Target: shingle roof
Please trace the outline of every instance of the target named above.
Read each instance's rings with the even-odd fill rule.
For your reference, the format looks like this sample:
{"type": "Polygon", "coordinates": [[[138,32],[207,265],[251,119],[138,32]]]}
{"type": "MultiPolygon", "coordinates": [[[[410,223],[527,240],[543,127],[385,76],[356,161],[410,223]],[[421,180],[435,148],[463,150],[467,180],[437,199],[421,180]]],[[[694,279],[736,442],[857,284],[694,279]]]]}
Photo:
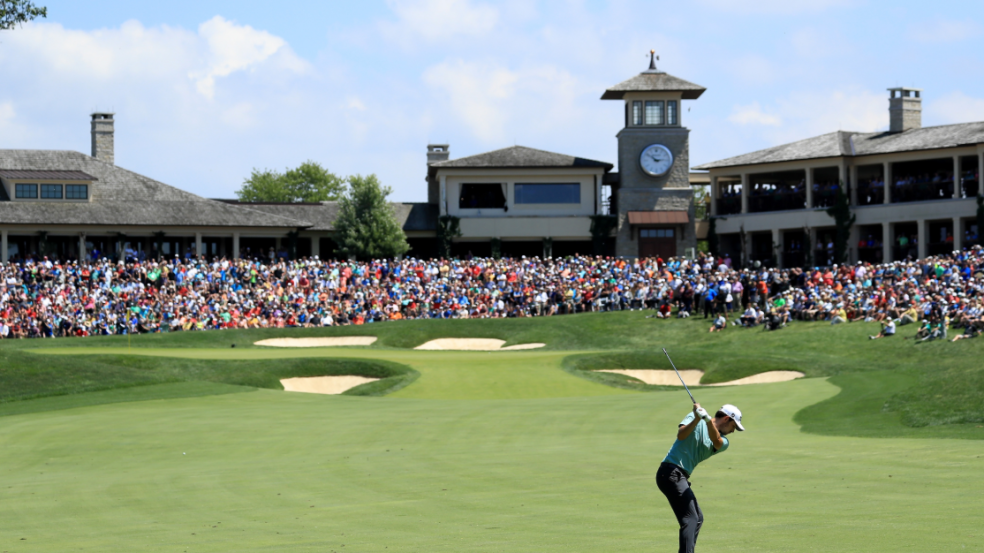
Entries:
{"type": "Polygon", "coordinates": [[[548,168],[589,167],[602,168],[607,171],[613,168],[613,164],[520,146],[515,146],[489,152],[452,160],[432,163],[428,167],[435,168],[548,168]]]}
{"type": "Polygon", "coordinates": [[[841,156],[849,157],[957,147],[984,143],[984,122],[974,122],[921,128],[895,133],[889,132],[863,133],[840,131],[700,165],[693,168],[700,170],[746,165],[752,165],[841,156]]]}
{"type": "Polygon", "coordinates": [[[0,170],[0,177],[11,179],[27,179],[50,180],[81,181],[94,181],[98,180],[93,176],[81,171],[62,171],[40,170],[0,170]]]}
{"type": "Polygon", "coordinates": [[[706,88],[663,72],[645,71],[606,90],[600,99],[607,100],[622,99],[627,92],[683,92],[682,99],[697,99],[702,95],[706,88]]]}
{"type": "MultiPolygon", "coordinates": [[[[241,203],[236,200],[218,200],[222,202],[245,207],[255,210],[280,216],[301,218],[313,224],[305,230],[322,231],[334,231],[334,223],[338,216],[339,202],[329,201],[318,203],[241,203]]],[[[404,231],[435,231],[438,215],[438,208],[437,204],[419,203],[392,203],[397,222],[401,225],[404,231]]]]}
{"type": "Polygon", "coordinates": [[[90,202],[22,201],[0,201],[0,222],[11,224],[169,226],[243,226],[289,228],[305,227],[311,225],[308,221],[282,217],[244,207],[230,205],[201,197],[83,154],[71,151],[39,150],[0,150],[0,170],[33,171],[83,172],[99,182],[93,185],[90,202]]]}

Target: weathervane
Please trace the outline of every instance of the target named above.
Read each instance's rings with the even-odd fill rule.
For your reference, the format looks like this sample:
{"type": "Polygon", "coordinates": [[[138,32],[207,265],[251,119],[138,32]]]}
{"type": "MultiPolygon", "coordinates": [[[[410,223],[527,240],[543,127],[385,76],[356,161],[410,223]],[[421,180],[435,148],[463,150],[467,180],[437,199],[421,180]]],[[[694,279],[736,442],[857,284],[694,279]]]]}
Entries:
{"type": "Polygon", "coordinates": [[[659,56],[655,56],[655,50],[651,50],[650,53],[650,65],[649,70],[652,71],[656,71],[657,69],[655,63],[656,60],[659,60],[659,56]]]}

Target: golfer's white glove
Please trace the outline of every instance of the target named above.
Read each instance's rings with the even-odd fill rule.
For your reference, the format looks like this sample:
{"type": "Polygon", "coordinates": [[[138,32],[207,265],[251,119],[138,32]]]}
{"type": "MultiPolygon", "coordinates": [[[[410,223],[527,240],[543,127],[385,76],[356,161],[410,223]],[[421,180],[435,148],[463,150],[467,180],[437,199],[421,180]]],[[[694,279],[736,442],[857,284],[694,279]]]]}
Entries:
{"type": "Polygon", "coordinates": [[[705,421],[710,422],[711,418],[707,411],[702,407],[701,407],[697,409],[697,415],[702,419],[705,421]]]}

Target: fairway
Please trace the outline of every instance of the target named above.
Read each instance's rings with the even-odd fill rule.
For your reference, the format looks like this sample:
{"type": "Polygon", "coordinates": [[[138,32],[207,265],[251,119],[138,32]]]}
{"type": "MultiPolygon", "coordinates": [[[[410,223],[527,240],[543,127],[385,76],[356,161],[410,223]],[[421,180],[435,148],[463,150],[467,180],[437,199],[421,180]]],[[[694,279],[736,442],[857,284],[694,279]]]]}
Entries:
{"type": "MultiPolygon", "coordinates": [[[[414,351],[408,348],[447,329],[438,323],[429,336],[425,325],[407,325],[417,337],[400,338],[401,325],[379,325],[380,344],[370,347],[289,349],[227,346],[255,334],[210,333],[136,337],[131,348],[119,340],[24,341],[3,343],[0,373],[10,397],[0,404],[0,466],[0,551],[215,551],[516,552],[675,551],[677,524],[653,477],[691,403],[683,391],[596,378],[589,371],[600,366],[657,368],[662,353],[630,348],[609,350],[598,340],[550,342],[544,350],[495,352],[414,351]],[[294,371],[365,369],[374,362],[420,374],[385,397],[326,396],[278,391],[276,378],[294,371]],[[69,395],[24,399],[77,372],[69,395]]],[[[637,333],[612,334],[613,343],[669,343],[679,368],[699,368],[721,379],[779,368],[801,368],[809,378],[783,383],[720,388],[694,387],[696,398],[709,407],[731,402],[743,409],[748,431],[732,437],[730,450],[700,465],[691,479],[706,520],[697,550],[731,552],[896,551],[981,551],[984,468],[980,423],[905,426],[906,411],[888,407],[929,383],[916,364],[943,351],[922,347],[878,370],[844,370],[880,350],[841,348],[839,357],[824,342],[865,331],[804,325],[781,337],[801,346],[776,355],[774,334],[729,334],[712,342],[703,334],[673,346],[702,323],[682,322],[671,327],[637,326],[637,333]],[[719,351],[730,351],[729,363],[719,363],[719,351]],[[812,331],[815,341],[794,340],[812,331]]],[[[945,367],[977,379],[975,349],[955,348],[945,367]]],[[[543,322],[548,338],[552,325],[598,324],[597,316],[543,322]]],[[[517,342],[507,331],[462,320],[474,336],[478,329],[517,342]]],[[[612,327],[637,325],[635,313],[604,319],[612,327]]]]}

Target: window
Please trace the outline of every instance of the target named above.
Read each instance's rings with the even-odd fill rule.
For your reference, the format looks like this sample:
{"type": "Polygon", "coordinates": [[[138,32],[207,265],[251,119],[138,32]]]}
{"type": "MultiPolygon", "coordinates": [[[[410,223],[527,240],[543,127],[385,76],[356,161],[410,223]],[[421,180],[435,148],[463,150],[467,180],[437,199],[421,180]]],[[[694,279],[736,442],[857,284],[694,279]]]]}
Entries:
{"type": "Polygon", "coordinates": [[[674,229],[640,229],[640,238],[674,238],[674,229]]]}
{"type": "Polygon", "coordinates": [[[516,183],[515,188],[515,204],[581,204],[581,185],[577,183],[516,183]]]}
{"type": "Polygon", "coordinates": [[[66,185],[65,196],[66,199],[88,199],[88,185],[66,185]]]}
{"type": "Polygon", "coordinates": [[[667,102],[667,114],[666,121],[667,125],[678,125],[677,114],[677,101],[671,100],[667,102]]]}
{"type": "Polygon", "coordinates": [[[21,184],[19,183],[15,185],[15,197],[19,199],[36,199],[38,194],[38,184],[21,184]]]}
{"type": "Polygon", "coordinates": [[[464,209],[501,209],[505,207],[506,202],[502,184],[496,183],[494,184],[462,184],[459,200],[459,208],[464,209]]]}
{"type": "Polygon", "coordinates": [[[663,125],[663,115],[664,101],[645,101],[645,125],[663,125]]]}
{"type": "Polygon", "coordinates": [[[639,101],[634,101],[632,104],[632,124],[637,126],[643,124],[643,102],[639,101]]]}
{"type": "Polygon", "coordinates": [[[41,199],[62,199],[62,185],[58,184],[41,184],[41,199]]]}

